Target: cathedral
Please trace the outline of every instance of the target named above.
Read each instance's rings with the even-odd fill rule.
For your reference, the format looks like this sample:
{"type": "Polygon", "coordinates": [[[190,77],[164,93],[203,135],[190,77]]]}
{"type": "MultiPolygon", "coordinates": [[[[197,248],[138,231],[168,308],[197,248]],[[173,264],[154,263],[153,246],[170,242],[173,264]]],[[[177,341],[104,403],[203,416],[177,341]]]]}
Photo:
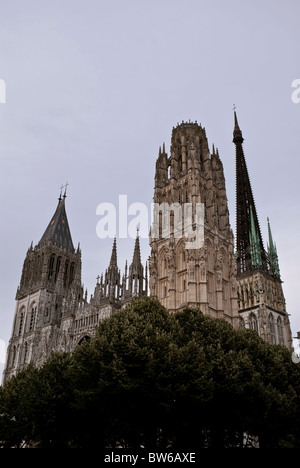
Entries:
{"type": "Polygon", "coordinates": [[[209,149],[205,128],[196,122],[183,122],[172,129],[170,153],[166,152],[164,143],[159,149],[155,172],[154,205],[159,207],[157,226],[151,226],[149,241],[151,250],[148,263],[145,268],[141,262],[140,243],[138,233],[133,248],[132,261],[121,276],[117,261],[117,239],[113,241],[110,262],[104,274],[98,276],[93,295],[89,299],[83,289],[81,277],[81,247],[74,247],[66,212],[66,192],[60,194],[56,210],[40,241],[35,246],[31,245],[26,253],[20,282],[16,295],[16,306],[11,338],[9,342],[3,380],[7,380],[30,363],[39,366],[55,351],[71,352],[84,340],[94,336],[99,322],[117,311],[135,298],[150,295],[158,298],[162,305],[171,313],[190,307],[198,308],[205,314],[228,321],[235,328],[253,328],[266,342],[283,345],[292,351],[292,339],[289,319],[286,309],[276,247],[268,219],[268,246],[264,248],[260,227],[243,149],[243,136],[234,110],[233,142],[235,146],[236,180],[236,237],[235,241],[230,224],[223,166],[217,148],[209,149]],[[178,219],[184,216],[186,206],[190,210],[188,238],[178,219]],[[165,215],[161,216],[166,206],[172,207],[168,211],[168,235],[164,235],[165,215]],[[199,225],[202,229],[202,243],[189,242],[197,236],[199,225]],[[197,216],[198,206],[203,206],[202,216],[197,216]]]}

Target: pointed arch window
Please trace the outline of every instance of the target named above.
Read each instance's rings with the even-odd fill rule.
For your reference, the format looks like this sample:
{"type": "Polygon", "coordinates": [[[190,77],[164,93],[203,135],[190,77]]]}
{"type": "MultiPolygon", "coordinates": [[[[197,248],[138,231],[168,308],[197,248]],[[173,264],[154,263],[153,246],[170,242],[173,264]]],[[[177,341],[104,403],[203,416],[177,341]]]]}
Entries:
{"type": "Polygon", "coordinates": [[[278,337],[279,343],[280,345],[284,345],[284,335],[283,326],[283,322],[281,318],[282,317],[278,317],[277,322],[278,337]]]}
{"type": "Polygon", "coordinates": [[[165,252],[163,252],[160,258],[161,258],[161,268],[160,277],[163,278],[167,276],[168,272],[168,260],[166,255],[165,252]]]}
{"type": "Polygon", "coordinates": [[[54,270],[55,254],[52,254],[50,257],[49,261],[48,274],[48,280],[51,280],[53,276],[54,270]]]}
{"type": "Polygon", "coordinates": [[[179,172],[182,172],[182,156],[180,155],[178,159],[178,168],[179,172]]]}
{"type": "Polygon", "coordinates": [[[66,287],[68,286],[69,276],[69,260],[66,260],[65,264],[64,275],[64,286],[66,287]]]}
{"type": "Polygon", "coordinates": [[[70,268],[69,283],[69,285],[71,285],[74,279],[75,268],[75,264],[76,263],[72,262],[70,268]]]}
{"type": "Polygon", "coordinates": [[[258,331],[258,325],[257,318],[254,313],[251,313],[249,316],[249,328],[256,331],[257,333],[258,331]]]}
{"type": "Polygon", "coordinates": [[[269,326],[270,337],[270,341],[272,344],[276,344],[275,328],[273,315],[271,314],[269,314],[268,322],[269,326]]]}
{"type": "Polygon", "coordinates": [[[19,327],[18,334],[20,336],[22,332],[24,319],[24,312],[22,311],[20,315],[19,327]]]}
{"type": "Polygon", "coordinates": [[[24,351],[24,361],[23,359],[24,364],[26,363],[28,354],[28,344],[29,343],[25,342],[24,351]]]}
{"type": "Polygon", "coordinates": [[[57,281],[60,269],[61,261],[61,257],[59,256],[56,261],[55,274],[54,281],[56,284],[56,280],[57,281]]]}
{"type": "Polygon", "coordinates": [[[35,322],[36,310],[36,306],[34,307],[32,307],[30,316],[29,331],[32,331],[34,328],[35,322]]]}

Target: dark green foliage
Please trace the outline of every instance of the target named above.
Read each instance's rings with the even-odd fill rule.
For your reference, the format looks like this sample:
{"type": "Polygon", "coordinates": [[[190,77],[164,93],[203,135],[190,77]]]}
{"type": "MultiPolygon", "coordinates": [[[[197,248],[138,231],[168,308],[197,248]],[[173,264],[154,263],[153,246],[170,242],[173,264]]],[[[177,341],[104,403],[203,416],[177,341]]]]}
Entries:
{"type": "Polygon", "coordinates": [[[73,355],[56,354],[38,370],[30,366],[0,388],[0,442],[3,447],[10,447],[34,444],[39,447],[60,448],[118,447],[155,449],[243,447],[248,439],[263,448],[300,448],[299,415],[300,366],[293,363],[287,348],[264,343],[255,332],[248,330],[234,330],[228,323],[205,316],[197,310],[188,309],[171,316],[153,297],[134,301],[124,309],[100,323],[96,338],[80,344],[73,355]]]}

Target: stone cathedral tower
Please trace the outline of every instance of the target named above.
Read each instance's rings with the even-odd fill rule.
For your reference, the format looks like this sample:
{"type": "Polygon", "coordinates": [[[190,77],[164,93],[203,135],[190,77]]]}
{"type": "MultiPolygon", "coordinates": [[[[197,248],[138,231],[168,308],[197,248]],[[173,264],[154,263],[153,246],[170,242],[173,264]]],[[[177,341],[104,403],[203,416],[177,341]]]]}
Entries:
{"type": "Polygon", "coordinates": [[[108,317],[136,297],[147,295],[147,264],[145,271],[141,262],[140,243],[138,234],[135,241],[133,257],[128,271],[126,261],[125,272],[122,277],[117,262],[117,243],[115,238],[113,242],[112,251],[109,265],[104,275],[98,275],[94,293],[89,300],[81,282],[81,253],[80,248],[74,248],[65,208],[65,202],[66,194],[60,196],[56,210],[40,241],[34,248],[32,244],[27,252],[24,262],[22,275],[16,296],[16,306],[11,338],[8,346],[5,370],[3,376],[4,382],[31,363],[38,366],[48,359],[53,351],[73,352],[77,345],[84,340],[92,338],[95,334],[100,321],[108,317]]]}
{"type": "Polygon", "coordinates": [[[7,353],[7,363],[4,378],[14,374],[31,362],[38,364],[43,361],[55,349],[68,349],[67,338],[68,332],[74,311],[82,295],[81,278],[81,255],[80,248],[74,249],[65,208],[65,194],[60,196],[56,210],[40,241],[35,247],[31,244],[24,261],[21,279],[16,295],[16,309],[11,337],[7,353]]]}
{"type": "Polygon", "coordinates": [[[273,241],[269,220],[268,221],[268,250],[264,249],[259,223],[242,144],[244,140],[238,122],[236,112],[234,112],[234,122],[233,141],[236,147],[236,221],[237,225],[236,240],[236,248],[238,291],[238,304],[241,326],[256,330],[262,338],[270,343],[286,345],[291,351],[292,345],[292,338],[289,320],[285,305],[285,300],[283,292],[276,247],[273,241]]]}
{"type": "Polygon", "coordinates": [[[217,318],[224,318],[237,327],[238,321],[236,278],[236,262],[234,256],[234,245],[233,234],[230,226],[223,167],[218,151],[213,148],[210,154],[205,128],[197,123],[183,122],[172,131],[170,155],[165,152],[165,145],[160,149],[156,165],[154,199],[154,208],[159,215],[152,225],[150,236],[151,253],[149,265],[150,279],[150,294],[157,297],[171,313],[188,306],[200,308],[204,313],[217,318]],[[187,222],[183,217],[186,209],[190,209],[192,214],[190,224],[191,231],[176,232],[178,217],[183,220],[182,225],[187,222]],[[194,244],[192,249],[189,237],[202,225],[204,232],[203,245],[194,244]],[[204,209],[197,218],[197,207],[203,205],[204,209]],[[169,235],[163,235],[166,222],[169,228],[169,235]],[[166,213],[170,216],[170,221],[164,217],[166,213]],[[188,238],[184,232],[191,232],[188,238]]]}

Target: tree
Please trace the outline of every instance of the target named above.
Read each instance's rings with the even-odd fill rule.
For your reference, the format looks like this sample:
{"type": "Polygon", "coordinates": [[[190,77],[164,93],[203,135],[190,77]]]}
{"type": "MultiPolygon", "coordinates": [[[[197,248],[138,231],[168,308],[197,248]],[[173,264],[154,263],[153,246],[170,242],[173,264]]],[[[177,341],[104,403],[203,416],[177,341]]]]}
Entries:
{"type": "Polygon", "coordinates": [[[58,448],[68,446],[74,413],[72,406],[74,398],[74,393],[68,371],[72,358],[69,354],[61,353],[55,353],[39,370],[30,365],[13,377],[0,388],[0,443],[2,447],[27,447],[58,448]]]}
{"type": "Polygon", "coordinates": [[[296,443],[296,427],[299,420],[299,369],[292,363],[290,354],[285,347],[270,345],[262,340],[254,330],[234,330],[228,323],[205,316],[198,310],[190,309],[171,315],[153,298],[133,301],[128,307],[101,324],[95,339],[84,348],[79,348],[75,354],[77,363],[87,362],[87,355],[92,369],[87,376],[93,375],[93,397],[91,397],[91,383],[85,388],[87,380],[82,371],[84,363],[77,375],[85,377],[77,382],[76,387],[85,389],[80,395],[85,401],[85,394],[99,404],[98,420],[103,422],[102,433],[104,445],[138,446],[163,448],[180,446],[203,447],[231,447],[244,446],[247,436],[249,443],[267,447],[283,446],[296,443]]]}
{"type": "Polygon", "coordinates": [[[128,306],[100,323],[95,338],[81,344],[72,355],[56,354],[38,370],[30,366],[4,385],[0,393],[0,438],[3,446],[18,446],[24,441],[28,444],[33,440],[40,447],[67,447],[90,448],[118,447],[156,449],[188,449],[257,446],[264,448],[299,447],[299,414],[300,366],[293,364],[287,348],[266,343],[253,330],[234,330],[229,323],[203,315],[199,310],[188,308],[171,316],[154,297],[133,300],[128,306]]]}
{"type": "Polygon", "coordinates": [[[35,393],[34,389],[37,375],[37,371],[33,366],[29,365],[26,370],[20,371],[17,376],[13,377],[2,387],[0,387],[0,447],[11,447],[20,448],[29,444],[32,439],[32,430],[33,430],[31,409],[32,407],[32,398],[35,393]]]}

